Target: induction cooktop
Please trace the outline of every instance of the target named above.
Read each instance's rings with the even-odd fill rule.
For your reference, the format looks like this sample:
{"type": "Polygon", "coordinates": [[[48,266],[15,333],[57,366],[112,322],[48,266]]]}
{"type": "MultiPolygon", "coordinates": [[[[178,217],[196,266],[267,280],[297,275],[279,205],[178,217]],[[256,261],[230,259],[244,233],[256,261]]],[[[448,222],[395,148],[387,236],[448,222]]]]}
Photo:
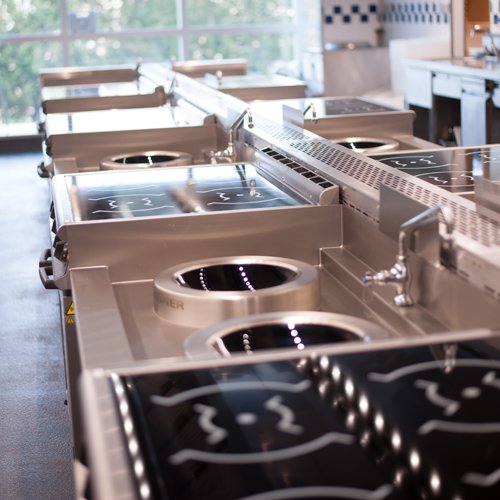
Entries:
{"type": "Polygon", "coordinates": [[[265,178],[252,164],[236,164],[232,165],[202,165],[183,167],[154,168],[145,170],[88,173],[65,175],[65,181],[74,221],[84,221],[171,215],[185,213],[195,213],[293,206],[305,204],[298,195],[285,190],[283,186],[278,187],[265,178]]]}
{"type": "Polygon", "coordinates": [[[198,369],[119,376],[112,377],[120,408],[125,401],[128,409],[122,416],[129,440],[138,439],[140,450],[134,454],[135,464],[141,464],[141,481],[154,498],[187,499],[279,499],[284,498],[419,499],[424,498],[497,499],[500,495],[500,354],[480,340],[456,344],[440,344],[329,356],[325,355],[247,364],[227,364],[198,369]]]}
{"type": "Polygon", "coordinates": [[[380,105],[376,103],[360,98],[339,98],[325,99],[322,102],[324,106],[324,112],[325,116],[348,114],[353,114],[376,113],[396,111],[395,109],[380,105]]]}
{"type": "MultiPolygon", "coordinates": [[[[384,106],[368,100],[356,97],[330,97],[328,98],[313,98],[291,99],[284,99],[259,103],[253,103],[252,107],[265,113],[269,113],[269,109],[278,115],[282,115],[282,109],[284,105],[303,112],[310,104],[314,105],[316,115],[316,119],[321,119],[330,118],[343,115],[352,115],[376,113],[391,114],[389,113],[401,114],[406,112],[384,106]]],[[[312,117],[312,112],[307,116],[312,117]]]]}
{"type": "Polygon", "coordinates": [[[471,147],[445,148],[437,150],[423,150],[415,152],[370,155],[375,159],[387,165],[422,179],[449,192],[461,195],[468,195],[473,194],[475,189],[474,178],[478,176],[484,176],[494,180],[500,180],[500,146],[485,146],[483,147],[471,147]]]}

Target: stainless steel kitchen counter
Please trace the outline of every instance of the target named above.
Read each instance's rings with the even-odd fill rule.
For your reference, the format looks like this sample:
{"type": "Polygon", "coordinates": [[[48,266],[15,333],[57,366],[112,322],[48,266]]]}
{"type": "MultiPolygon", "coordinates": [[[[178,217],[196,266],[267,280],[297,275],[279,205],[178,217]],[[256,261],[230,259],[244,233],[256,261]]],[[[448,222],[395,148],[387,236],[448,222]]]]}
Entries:
{"type": "Polygon", "coordinates": [[[423,69],[434,72],[447,73],[453,75],[475,77],[500,82],[500,61],[490,61],[483,59],[471,57],[457,58],[437,59],[433,60],[423,59],[407,59],[405,62],[406,67],[410,68],[423,69]]]}

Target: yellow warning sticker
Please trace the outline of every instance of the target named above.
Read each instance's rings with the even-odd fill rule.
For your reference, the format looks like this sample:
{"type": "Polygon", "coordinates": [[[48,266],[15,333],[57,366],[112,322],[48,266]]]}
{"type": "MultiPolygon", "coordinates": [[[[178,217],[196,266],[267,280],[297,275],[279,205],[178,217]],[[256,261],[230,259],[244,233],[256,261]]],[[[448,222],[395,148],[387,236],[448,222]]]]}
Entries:
{"type": "Polygon", "coordinates": [[[67,311],[66,310],[66,315],[73,315],[75,314],[75,310],[74,305],[75,304],[71,303],[67,311]]]}
{"type": "Polygon", "coordinates": [[[68,318],[67,316],[66,323],[69,324],[74,324],[75,322],[75,321],[74,317],[70,316],[68,318]]]}

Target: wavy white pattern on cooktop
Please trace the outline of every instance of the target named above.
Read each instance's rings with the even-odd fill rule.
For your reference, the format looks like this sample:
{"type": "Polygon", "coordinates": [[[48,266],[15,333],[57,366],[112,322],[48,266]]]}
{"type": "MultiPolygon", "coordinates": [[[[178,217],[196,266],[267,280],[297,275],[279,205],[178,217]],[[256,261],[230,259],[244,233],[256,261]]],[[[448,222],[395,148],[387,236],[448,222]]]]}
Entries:
{"type": "Polygon", "coordinates": [[[392,493],[393,486],[386,484],[372,491],[346,487],[330,487],[324,486],[302,487],[285,489],[267,492],[241,498],[238,500],[278,500],[299,499],[322,498],[338,498],[352,500],[382,500],[392,493]]]}

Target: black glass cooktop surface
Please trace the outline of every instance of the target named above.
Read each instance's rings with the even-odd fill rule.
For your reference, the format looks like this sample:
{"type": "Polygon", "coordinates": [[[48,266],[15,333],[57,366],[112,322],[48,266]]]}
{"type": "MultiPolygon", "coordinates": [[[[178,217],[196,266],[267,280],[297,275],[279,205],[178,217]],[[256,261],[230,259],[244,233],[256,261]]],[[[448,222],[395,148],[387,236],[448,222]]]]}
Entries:
{"type": "Polygon", "coordinates": [[[391,154],[384,154],[372,155],[373,158],[387,165],[420,178],[434,185],[456,194],[472,194],[475,188],[473,179],[478,176],[486,176],[492,180],[500,180],[500,146],[482,147],[483,148],[474,147],[454,148],[435,150],[425,150],[410,153],[398,152],[391,154]]]}
{"type": "Polygon", "coordinates": [[[364,500],[442,498],[468,500],[500,498],[500,363],[498,351],[478,341],[454,345],[438,345],[376,351],[330,357],[322,356],[311,358],[122,377],[151,486],[155,498],[182,499],[304,499],[335,498],[364,500]]]}
{"type": "Polygon", "coordinates": [[[66,185],[73,215],[75,221],[107,219],[130,218],[177,214],[293,206],[306,203],[298,197],[273,184],[261,175],[252,164],[155,168],[143,170],[75,174],[66,176],[66,185]]]}

